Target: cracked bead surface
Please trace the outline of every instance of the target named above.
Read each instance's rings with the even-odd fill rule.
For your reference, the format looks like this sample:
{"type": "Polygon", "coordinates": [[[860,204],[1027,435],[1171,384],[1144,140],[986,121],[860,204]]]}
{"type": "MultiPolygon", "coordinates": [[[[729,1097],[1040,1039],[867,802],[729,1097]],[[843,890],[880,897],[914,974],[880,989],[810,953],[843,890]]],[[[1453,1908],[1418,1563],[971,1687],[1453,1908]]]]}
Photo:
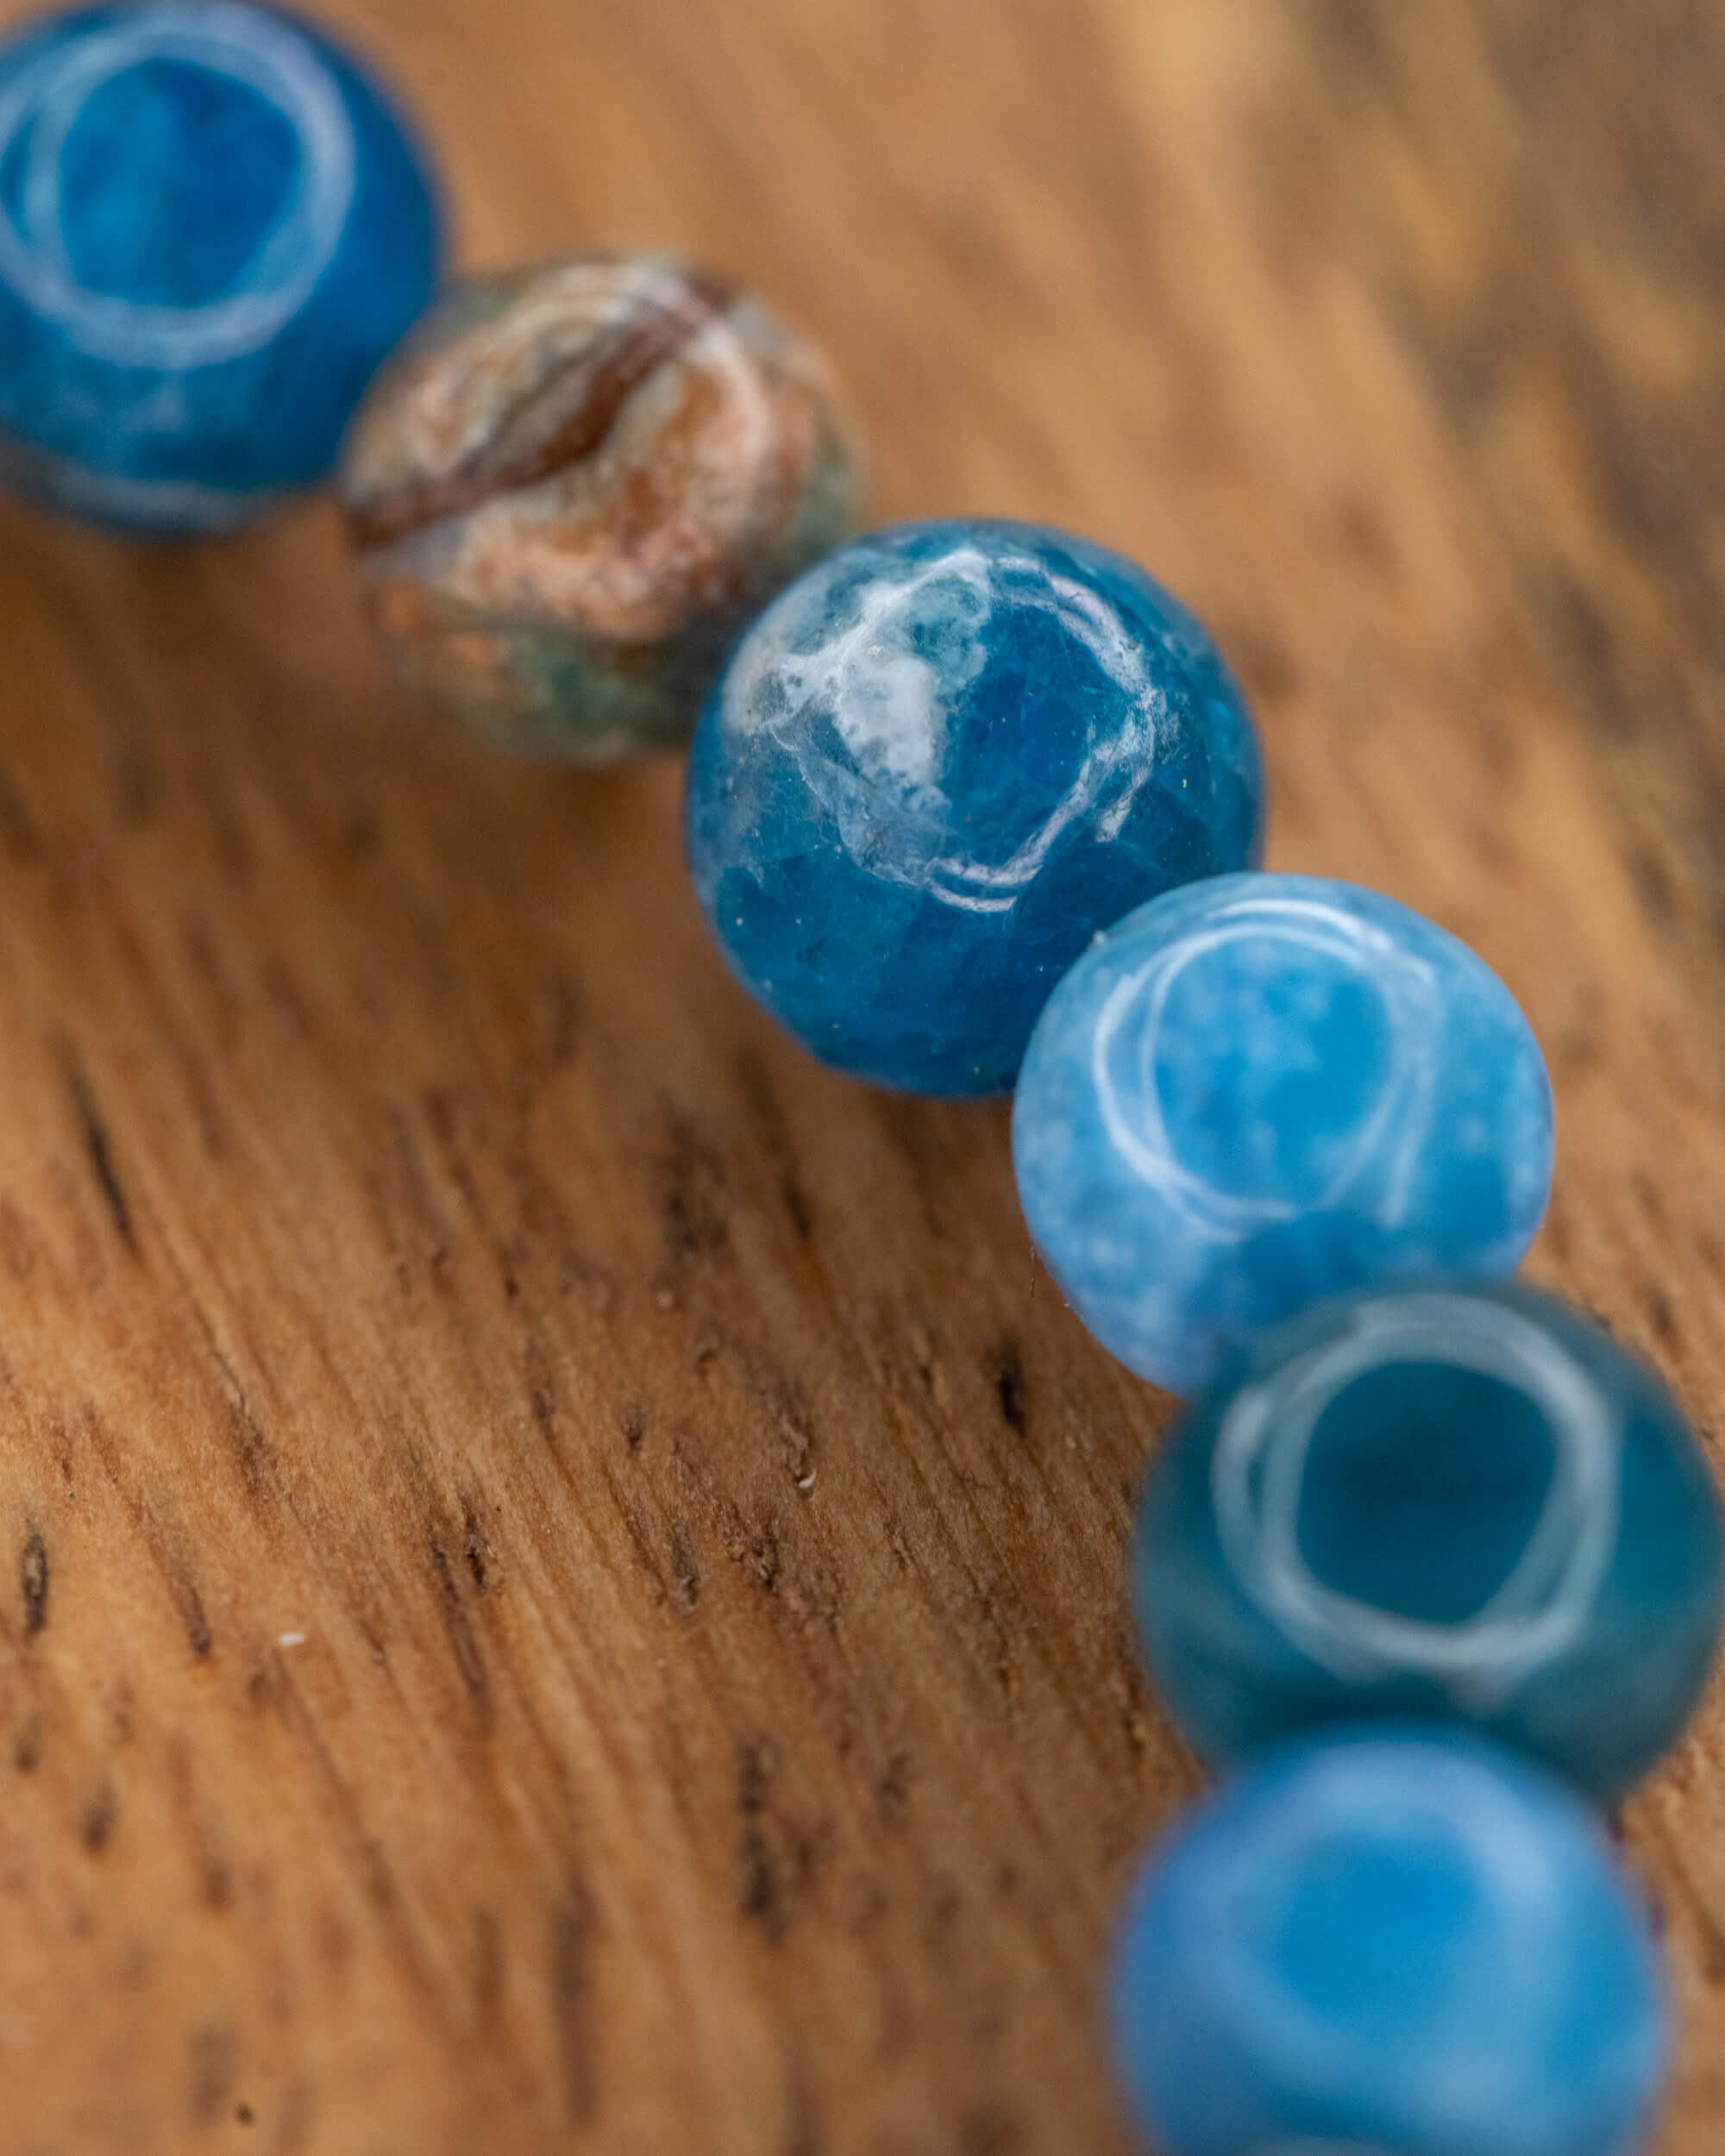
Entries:
{"type": "Polygon", "coordinates": [[[685,816],[690,863],[701,901],[734,972],[776,1018],[822,1060],[881,1084],[939,1095],[986,1093],[1010,1087],[1043,1000],[1100,926],[1172,886],[1254,861],[1261,829],[1258,748],[1244,703],[1208,638],[1186,611],[1132,563],[1087,542],[1035,525],[981,519],[907,524],[864,536],[790,586],[743,638],[704,713],[691,754],[685,816]]]}
{"type": "Polygon", "coordinates": [[[1013,1111],[1013,1144],[1020,1199],[1033,1238],[1070,1302],[1105,1345],[1138,1373],[1180,1392],[1202,1384],[1227,1346],[1319,1296],[1360,1285],[1434,1273],[1490,1278],[1512,1272],[1535,1232],[1550,1195],[1552,1108],[1544,1061],[1526,1019],[1504,986],[1474,953],[1433,924],[1383,895],[1325,879],[1264,874],[1219,877],[1163,898],[1124,918],[1082,957],[1048,1002],[1026,1059],[1013,1111]]]}
{"type": "Polygon", "coordinates": [[[508,747],[593,764],[685,743],[725,650],[749,619],[781,586],[853,532],[862,490],[857,451],[824,360],[753,300],[668,254],[593,253],[458,283],[433,308],[367,398],[344,449],[340,481],[363,599],[389,657],[413,688],[481,735],[508,747]]]}
{"type": "Polygon", "coordinates": [[[145,4],[94,8],[34,24],[0,46],[0,475],[28,494],[83,516],[152,534],[198,534],[241,525],[329,473],[346,425],[373,373],[430,298],[438,264],[438,213],[423,161],[380,90],[330,41],[292,17],[232,0],[145,0],[145,4]]]}
{"type": "Polygon", "coordinates": [[[1113,2045],[1132,2113],[1159,2156],[1629,2156],[1643,2147],[1667,2053],[1665,2002],[1646,1917],[1581,1802],[1524,1762],[1474,1740],[1408,1724],[1283,1747],[1222,1789],[1154,1852],[1129,1900],[1115,1962],[1111,1998],[1113,2045]]]}
{"type": "Polygon", "coordinates": [[[1704,1687],[1719,1630],[1721,1519],[1709,1474],[1675,1403],[1653,1372],[1559,1301],[1527,1288],[1449,1287],[1358,1294],[1322,1304],[1252,1338],[1157,1450],[1141,1506],[1131,1570],[1135,1614],[1158,1693],[1194,1748],[1219,1765],[1302,1728],[1352,1717],[1410,1714],[1461,1721],[1560,1771],[1602,1803],[1616,1802],[1674,1741],[1704,1687]]]}

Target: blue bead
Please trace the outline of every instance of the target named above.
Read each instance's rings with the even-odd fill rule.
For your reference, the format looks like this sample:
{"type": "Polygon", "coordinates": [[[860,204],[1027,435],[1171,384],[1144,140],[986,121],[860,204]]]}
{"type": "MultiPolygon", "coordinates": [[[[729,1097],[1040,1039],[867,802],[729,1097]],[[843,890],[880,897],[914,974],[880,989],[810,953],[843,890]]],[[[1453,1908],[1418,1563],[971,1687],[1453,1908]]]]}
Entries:
{"type": "Polygon", "coordinates": [[[1134,1608],[1156,1684],[1184,1735],[1212,1763],[1227,1763],[1294,1731],[1353,1716],[1405,1714],[1461,1720],[1557,1768],[1603,1802],[1615,1802],[1674,1741],[1704,1685],[1720,1626],[1722,1577],[1720,1511],[1708,1470],[1675,1404],[1653,1373],[1552,1297],[1515,1286],[1362,1293],[1323,1304],[1255,1338],[1163,1443],[1145,1491],[1132,1567],[1134,1608]]]}
{"type": "Polygon", "coordinates": [[[1082,540],[1025,523],[971,520],[911,524],[873,534],[844,548],[788,587],[742,640],[699,722],[688,769],[686,834],[697,892],[731,966],[746,987],[819,1057],[888,1086],[936,1094],[975,1094],[1010,1086],[1044,999],[1095,931],[1151,895],[1255,859],[1262,819],[1258,753],[1247,711],[1209,640],[1183,609],[1132,564],[1082,540]]]}
{"type": "Polygon", "coordinates": [[[1644,1916],[1619,1879],[1584,1808],[1524,1764],[1475,1742],[1408,1725],[1289,1745],[1224,1789],[1154,1854],[1129,1902],[1112,1988],[1114,2045],[1132,2109],[1160,2156],[1630,2156],[1655,2104],[1666,2047],[1663,1996],[1644,1916]]]}
{"type": "Polygon", "coordinates": [[[145,0],[145,4],[94,8],[34,26],[0,47],[0,474],[21,490],[82,516],[151,533],[200,533],[235,527],[325,474],[369,377],[430,298],[439,256],[437,210],[422,162],[378,90],[325,38],[289,17],[232,0],[145,0]]]}
{"type": "Polygon", "coordinates": [[[1181,1392],[1202,1382],[1227,1344],[1320,1295],[1366,1282],[1436,1272],[1490,1277],[1511,1272],[1536,1231],[1548,1198],[1552,1162],[1552,1111],[1544,1062],[1521,1011],[1476,955],[1432,924],[1383,895],[1329,881],[1269,874],[1221,877],[1159,899],[1122,921],[1078,962],[1049,1001],[1026,1059],[1014,1108],[1013,1144],[1021,1202],[1035,1242],[1076,1312],[1105,1345],[1139,1374],[1181,1392]]]}

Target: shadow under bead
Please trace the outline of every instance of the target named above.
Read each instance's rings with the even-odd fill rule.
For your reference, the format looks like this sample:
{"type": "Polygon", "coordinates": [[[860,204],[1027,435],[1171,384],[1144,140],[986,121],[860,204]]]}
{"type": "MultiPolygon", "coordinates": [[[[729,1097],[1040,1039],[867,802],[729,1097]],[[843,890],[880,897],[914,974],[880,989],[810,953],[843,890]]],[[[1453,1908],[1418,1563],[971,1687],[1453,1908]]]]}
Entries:
{"type": "Polygon", "coordinates": [[[786,583],[851,535],[861,504],[860,462],[825,360],[753,301],[667,255],[594,254],[459,283],[435,306],[376,384],[350,431],[339,480],[366,605],[392,660],[411,686],[482,736],[512,749],[591,763],[682,744],[726,649],[751,615],[786,583]]]}

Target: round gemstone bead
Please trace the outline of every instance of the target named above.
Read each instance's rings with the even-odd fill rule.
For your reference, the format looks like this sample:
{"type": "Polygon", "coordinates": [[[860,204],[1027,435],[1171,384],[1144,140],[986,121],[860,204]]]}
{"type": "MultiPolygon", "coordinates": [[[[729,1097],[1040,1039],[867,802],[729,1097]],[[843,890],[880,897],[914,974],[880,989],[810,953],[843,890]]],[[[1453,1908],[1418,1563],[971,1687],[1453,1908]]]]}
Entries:
{"type": "Polygon", "coordinates": [[[767,599],[854,531],[862,488],[857,454],[824,360],[752,300],[668,255],[590,254],[457,284],[432,310],[367,398],[344,451],[340,482],[366,603],[391,658],[413,686],[482,735],[509,747],[592,763],[685,743],[725,649],[767,599]]]}
{"type": "Polygon", "coordinates": [[[1034,1239],[1074,1308],[1107,1347],[1139,1374],[1180,1392],[1201,1383],[1229,1344],[1320,1295],[1368,1282],[1438,1272],[1488,1277],[1510,1273],[1530,1242],[1547,1204],[1552,1163],[1552,1106],[1543,1059],[1519,1006],[1477,956],[1435,925],[1383,895],[1330,881],[1265,874],[1219,877],[1163,898],[1123,919],[1082,956],[1050,1000],[1026,1056],[1014,1106],[1013,1145],[1021,1202],[1034,1239]]]}
{"type": "Polygon", "coordinates": [[[238,0],[149,0],[86,9],[33,26],[0,46],[0,473],[24,492],[83,516],[153,534],[200,534],[237,526],[329,471],[350,415],[373,371],[429,299],[437,268],[439,219],[423,162],[381,93],[337,47],[299,22],[238,0]]]}
{"type": "Polygon", "coordinates": [[[1096,930],[1150,896],[1255,859],[1262,822],[1258,753],[1247,711],[1210,641],[1182,608],[1132,563],[1080,539],[1028,524],[987,520],[908,524],[864,536],[788,589],[741,641],[704,712],[689,761],[686,822],[690,863],[700,899],[736,975],[811,1051],[835,1066],[896,1088],[951,1096],[1009,1087],[1044,998],[1096,930]]]}
{"type": "Polygon", "coordinates": [[[1156,1683],[1183,1734],[1210,1761],[1226,1764],[1288,1733],[1350,1717],[1406,1714],[1461,1720],[1557,1768],[1603,1802],[1613,1802],[1671,1745],[1703,1689],[1720,1626],[1722,1563],[1719,1507],[1708,1470],[1678,1410],[1655,1374],[1561,1303],[1521,1286],[1434,1288],[1354,1294],[1320,1305],[1252,1338],[1170,1433],[1156,1456],[1143,1500],[1132,1560],[1134,1610],[1156,1683]]]}
{"type": "Polygon", "coordinates": [[[1288,1746],[1222,1790],[1153,1855],[1129,1902],[1113,1978],[1113,2040],[1132,2112],[1161,2156],[1631,2156],[1655,2103],[1666,2046],[1663,1998],[1644,1915],[1619,1878],[1584,1807],[1525,1764],[1465,1738],[1394,1726],[1288,1746]]]}

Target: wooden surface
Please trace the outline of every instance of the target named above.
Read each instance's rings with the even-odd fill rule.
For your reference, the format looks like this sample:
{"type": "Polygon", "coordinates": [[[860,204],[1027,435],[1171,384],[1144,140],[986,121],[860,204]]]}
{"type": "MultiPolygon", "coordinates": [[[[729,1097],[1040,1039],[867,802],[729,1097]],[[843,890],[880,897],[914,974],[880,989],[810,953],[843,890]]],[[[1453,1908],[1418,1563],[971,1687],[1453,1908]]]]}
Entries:
{"type": "MultiPolygon", "coordinates": [[[[332,516],[319,504],[238,544],[157,555],[0,513],[0,2156],[243,2150],[313,2155],[1123,2156],[1094,2025],[1100,1950],[1134,1852],[1196,1779],[1135,1677],[1119,1576],[1131,1492],[1165,1409],[1088,1341],[1032,1263],[1013,1199],[1003,1112],[888,1100],[813,1070],[743,1003],[706,943],[678,867],[673,768],[593,780],[517,768],[421,732],[390,692],[354,619],[332,516]]],[[[1657,1357],[1710,1437],[1725,1406],[1725,16],[1713,0],[329,0],[325,11],[391,66],[447,155],[467,261],[492,263],[593,236],[676,242],[761,288],[831,348],[872,431],[878,512],[1012,511],[1070,523],[1138,555],[1212,620],[1259,705],[1276,793],[1273,862],[1379,884],[1472,940],[1524,1000],[1552,1058],[1562,1119],[1557,1203],[1533,1265],[1657,1357]]],[[[1686,2032],[1669,2156],[1706,2156],[1725,2140],[1725,1701],[1716,1700],[1676,1761],[1627,1809],[1627,1846],[1661,1905],[1686,2032]]]]}

